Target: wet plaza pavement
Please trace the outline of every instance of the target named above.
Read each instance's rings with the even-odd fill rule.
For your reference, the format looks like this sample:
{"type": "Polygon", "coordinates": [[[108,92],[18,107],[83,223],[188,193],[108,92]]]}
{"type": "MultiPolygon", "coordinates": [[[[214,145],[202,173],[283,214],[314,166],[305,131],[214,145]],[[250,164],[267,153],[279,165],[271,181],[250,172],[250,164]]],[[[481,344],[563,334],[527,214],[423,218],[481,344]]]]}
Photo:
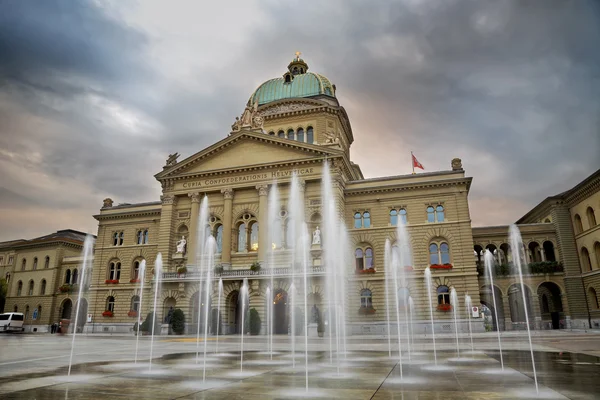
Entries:
{"type": "MultiPolygon", "coordinates": [[[[147,357],[134,365],[131,354],[123,354],[118,345],[127,346],[132,340],[119,338],[106,339],[96,338],[105,346],[118,349],[103,360],[75,364],[69,378],[65,366],[12,376],[6,373],[17,361],[0,362],[0,397],[4,399],[87,399],[110,398],[201,399],[278,399],[301,398],[342,399],[587,399],[600,398],[600,358],[592,355],[555,351],[535,351],[535,357],[539,388],[539,395],[535,389],[529,351],[510,349],[503,352],[505,367],[502,372],[498,350],[491,348],[470,352],[463,348],[459,356],[441,341],[436,364],[432,352],[424,348],[402,356],[402,369],[396,351],[390,359],[387,351],[356,349],[362,346],[349,346],[350,351],[340,357],[339,368],[335,358],[330,363],[330,352],[321,350],[309,352],[308,392],[305,387],[304,353],[296,353],[295,360],[284,345],[276,347],[278,351],[272,356],[258,350],[261,340],[249,344],[251,351],[244,352],[244,369],[240,370],[240,353],[235,351],[236,344],[224,342],[221,348],[228,353],[208,353],[206,358],[196,358],[196,343],[190,340],[186,342],[161,341],[157,344],[158,353],[150,371],[147,357]],[[206,377],[203,383],[203,367],[206,362],[206,377]]],[[[79,361],[87,356],[81,355],[79,361]]]]}

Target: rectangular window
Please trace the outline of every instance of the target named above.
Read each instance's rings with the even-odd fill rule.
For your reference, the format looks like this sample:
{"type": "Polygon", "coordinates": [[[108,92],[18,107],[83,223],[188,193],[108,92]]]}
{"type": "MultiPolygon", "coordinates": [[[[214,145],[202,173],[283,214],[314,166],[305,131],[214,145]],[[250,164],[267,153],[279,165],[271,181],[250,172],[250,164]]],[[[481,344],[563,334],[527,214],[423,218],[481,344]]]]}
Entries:
{"type": "Polygon", "coordinates": [[[4,263],[4,257],[2,256],[0,256],[0,265],[3,265],[4,263]]]}
{"type": "Polygon", "coordinates": [[[9,256],[8,260],[8,264],[11,265],[12,265],[14,260],[14,256],[9,256]]]}

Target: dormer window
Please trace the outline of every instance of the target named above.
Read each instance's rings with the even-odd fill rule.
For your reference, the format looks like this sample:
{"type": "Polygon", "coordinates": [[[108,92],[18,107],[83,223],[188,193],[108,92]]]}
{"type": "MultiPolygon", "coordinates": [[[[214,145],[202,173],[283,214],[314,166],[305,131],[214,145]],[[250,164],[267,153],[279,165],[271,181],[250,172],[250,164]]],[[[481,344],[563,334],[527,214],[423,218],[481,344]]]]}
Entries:
{"type": "Polygon", "coordinates": [[[292,78],[290,74],[288,73],[289,74],[285,74],[284,81],[285,79],[285,83],[291,83],[292,78]]]}
{"type": "Polygon", "coordinates": [[[299,73],[299,69],[296,67],[295,66],[292,70],[292,74],[295,75],[297,75],[299,73]]]}

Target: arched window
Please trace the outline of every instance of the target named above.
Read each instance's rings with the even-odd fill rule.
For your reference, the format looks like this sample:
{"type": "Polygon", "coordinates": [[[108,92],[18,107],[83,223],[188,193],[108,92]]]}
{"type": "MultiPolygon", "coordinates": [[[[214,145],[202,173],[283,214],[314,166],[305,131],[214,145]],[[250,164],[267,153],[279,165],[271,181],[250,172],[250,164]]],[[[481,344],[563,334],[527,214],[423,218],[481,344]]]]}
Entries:
{"type": "Polygon", "coordinates": [[[32,280],[29,281],[29,286],[28,295],[31,296],[33,295],[34,287],[34,281],[32,280]]]}
{"type": "Polygon", "coordinates": [[[314,143],[314,133],[313,128],[309,126],[307,129],[307,143],[312,144],[314,143]]]}
{"type": "Polygon", "coordinates": [[[590,299],[592,307],[593,310],[597,310],[600,308],[600,304],[597,293],[595,289],[590,287],[588,291],[589,296],[587,297],[590,299]]]}
{"type": "Polygon", "coordinates": [[[291,76],[288,74],[286,74],[285,77],[285,83],[290,83],[291,81],[291,76]]]}
{"type": "Polygon", "coordinates": [[[304,132],[303,128],[298,128],[297,133],[297,141],[302,142],[304,142],[304,132]]]}
{"type": "Polygon", "coordinates": [[[403,208],[399,210],[398,213],[400,216],[400,220],[403,224],[407,224],[407,213],[406,209],[403,208]]]}
{"type": "Polygon", "coordinates": [[[130,311],[135,311],[133,312],[139,313],[140,309],[140,297],[136,295],[134,296],[133,296],[131,300],[130,311]]]}
{"type": "Polygon", "coordinates": [[[119,245],[123,245],[124,243],[124,232],[120,232],[119,237],[119,245]]]}
{"type": "Polygon", "coordinates": [[[33,270],[37,270],[38,258],[36,257],[34,257],[33,266],[32,270],[33,268],[33,270]]]}
{"type": "Polygon", "coordinates": [[[16,304],[13,309],[15,313],[18,312],[18,307],[16,304]]]}
{"type": "Polygon", "coordinates": [[[22,289],[23,285],[22,281],[19,281],[17,287],[17,296],[21,296],[22,292],[22,289]]]}
{"type": "Polygon", "coordinates": [[[373,267],[373,252],[372,248],[366,248],[365,251],[365,265],[366,269],[374,268],[373,267]]]}
{"type": "Polygon", "coordinates": [[[148,244],[149,242],[149,230],[145,229],[147,230],[144,230],[144,244],[148,244]]]}
{"type": "Polygon", "coordinates": [[[435,210],[433,206],[428,206],[427,209],[427,222],[431,223],[435,222],[435,210]]]}
{"type": "Polygon", "coordinates": [[[554,251],[554,246],[552,242],[550,241],[545,241],[543,244],[544,254],[545,252],[545,257],[547,261],[552,261],[552,262],[556,261],[556,259],[554,251]]]}
{"type": "Polygon", "coordinates": [[[362,289],[360,293],[361,308],[373,308],[372,299],[372,294],[371,290],[367,289],[362,289]]]}
{"type": "Polygon", "coordinates": [[[143,241],[144,235],[142,230],[139,230],[136,235],[137,237],[137,244],[139,245],[143,244],[143,241]]]}
{"type": "Polygon", "coordinates": [[[258,251],[259,241],[258,234],[259,226],[258,222],[253,222],[250,226],[250,250],[254,251],[258,251]]]}
{"type": "Polygon", "coordinates": [[[106,306],[106,311],[110,311],[110,312],[114,313],[115,303],[115,299],[113,296],[109,296],[107,299],[106,306]]]}
{"type": "Polygon", "coordinates": [[[282,130],[281,129],[278,133],[278,137],[281,138],[285,138],[285,132],[282,130]]]}
{"type": "Polygon", "coordinates": [[[590,229],[596,226],[597,225],[594,211],[592,207],[588,207],[586,211],[589,227],[590,229]]]}
{"type": "Polygon", "coordinates": [[[45,295],[46,287],[46,281],[44,278],[41,282],[40,291],[40,295],[45,295]]]}
{"type": "Polygon", "coordinates": [[[366,228],[370,228],[371,224],[370,213],[367,211],[366,210],[363,214],[363,227],[366,228]]]}
{"type": "Polygon", "coordinates": [[[7,284],[10,283],[11,276],[10,272],[7,272],[5,276],[5,277],[7,284]]]}
{"type": "Polygon", "coordinates": [[[140,261],[136,260],[133,264],[132,278],[130,279],[136,280],[140,279],[139,272],[140,274],[140,261]]]}
{"type": "Polygon", "coordinates": [[[111,280],[118,280],[120,279],[121,267],[121,263],[117,261],[114,261],[109,264],[109,275],[108,279],[111,280]]]}
{"type": "Polygon", "coordinates": [[[446,265],[450,263],[449,245],[445,242],[438,243],[432,243],[429,245],[430,265],[446,265]]]}
{"type": "Polygon", "coordinates": [[[594,251],[596,260],[596,264],[600,267],[600,242],[595,242],[594,245],[594,251]]]}
{"type": "Polygon", "coordinates": [[[37,320],[41,320],[42,305],[38,305],[37,310],[37,318],[36,318],[37,320]]]}
{"type": "Polygon", "coordinates": [[[44,268],[47,268],[45,269],[49,268],[50,257],[48,256],[46,256],[45,259],[45,263],[44,268]]]}
{"type": "Polygon", "coordinates": [[[288,130],[287,138],[290,140],[295,140],[295,135],[294,130],[290,129],[291,130],[288,130]]]}
{"type": "Polygon", "coordinates": [[[276,134],[272,131],[271,130],[268,134],[271,136],[274,136],[276,134]]]}
{"type": "Polygon", "coordinates": [[[398,211],[394,209],[392,209],[389,214],[390,218],[390,225],[395,226],[397,226],[398,220],[398,211]]]}
{"type": "Polygon", "coordinates": [[[223,230],[223,225],[219,224],[216,228],[215,232],[215,236],[217,251],[217,253],[222,253],[223,230]]]}
{"type": "Polygon", "coordinates": [[[113,246],[117,246],[119,241],[119,233],[117,232],[116,231],[113,235],[113,246]]]}
{"type": "Polygon", "coordinates": [[[246,250],[246,235],[247,235],[245,222],[244,224],[242,221],[242,223],[238,225],[238,243],[237,250],[238,252],[242,252],[246,250]]]}
{"type": "Polygon", "coordinates": [[[444,212],[444,208],[442,205],[438,205],[436,208],[436,218],[437,222],[444,222],[445,218],[444,212]]]}
{"type": "Polygon", "coordinates": [[[580,214],[575,214],[574,219],[574,226],[575,234],[579,234],[579,233],[583,232],[583,228],[581,218],[579,215],[580,214]]]}
{"type": "Polygon", "coordinates": [[[360,212],[356,212],[354,215],[354,228],[359,229],[357,228],[362,228],[362,215],[360,212]]]}
{"type": "Polygon", "coordinates": [[[355,254],[356,270],[360,270],[359,271],[364,269],[364,253],[362,249],[359,248],[355,250],[355,254]]]}
{"type": "Polygon", "coordinates": [[[25,316],[24,314],[24,319],[27,320],[29,319],[29,312],[30,310],[29,305],[26,305],[25,316]]]}
{"type": "Polygon", "coordinates": [[[22,261],[21,271],[25,271],[26,267],[26,261],[25,257],[22,261]]]}
{"type": "Polygon", "coordinates": [[[67,269],[65,273],[65,282],[66,284],[70,284],[71,280],[71,270],[69,269],[67,269]]]}
{"type": "Polygon", "coordinates": [[[72,280],[71,283],[74,284],[78,283],[78,270],[74,268],[72,276],[72,280]]]}
{"type": "Polygon", "coordinates": [[[447,285],[441,285],[437,287],[438,305],[445,304],[451,304],[450,299],[450,291],[447,285]]]}
{"type": "Polygon", "coordinates": [[[592,268],[591,259],[588,251],[586,247],[583,247],[581,251],[581,255],[583,267],[583,272],[587,272],[592,270],[592,268]]]}

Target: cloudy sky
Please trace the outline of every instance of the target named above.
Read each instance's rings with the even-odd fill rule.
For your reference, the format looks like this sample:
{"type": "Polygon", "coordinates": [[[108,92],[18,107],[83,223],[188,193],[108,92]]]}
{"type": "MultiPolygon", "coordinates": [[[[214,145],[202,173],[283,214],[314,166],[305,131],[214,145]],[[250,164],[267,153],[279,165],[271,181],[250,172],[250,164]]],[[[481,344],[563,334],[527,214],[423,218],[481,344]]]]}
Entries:
{"type": "Polygon", "coordinates": [[[161,187],[152,176],[161,170],[168,153],[180,152],[184,158],[225,137],[253,90],[266,79],[281,76],[295,51],[300,50],[312,70],[328,76],[337,87],[339,100],[348,111],[355,135],[352,156],[367,177],[410,173],[410,150],[414,151],[428,171],[449,169],[452,157],[460,157],[468,175],[474,178],[470,199],[474,226],[511,223],[548,195],[568,189],[600,167],[600,5],[594,1],[489,1],[477,0],[331,1],[137,1],[5,0],[0,3],[0,240],[28,238],[66,228],[97,232],[94,218],[106,196],[118,202],[158,201],[161,187]]]}

